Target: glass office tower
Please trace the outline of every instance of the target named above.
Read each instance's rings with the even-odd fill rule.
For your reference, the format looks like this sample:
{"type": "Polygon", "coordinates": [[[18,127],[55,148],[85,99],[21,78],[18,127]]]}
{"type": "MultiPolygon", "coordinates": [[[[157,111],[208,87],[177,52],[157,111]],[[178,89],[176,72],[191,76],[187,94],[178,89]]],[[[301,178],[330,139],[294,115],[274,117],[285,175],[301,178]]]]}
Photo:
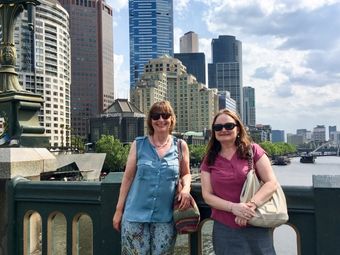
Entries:
{"type": "Polygon", "coordinates": [[[143,73],[144,65],[150,60],[166,54],[173,57],[173,0],[129,0],[129,27],[130,49],[130,89],[134,89],[136,87],[136,83],[143,73]]]}
{"type": "Polygon", "coordinates": [[[195,76],[198,82],[205,84],[206,84],[206,78],[205,71],[206,73],[205,62],[205,54],[202,52],[197,52],[195,53],[176,53],[175,52],[174,57],[180,60],[184,66],[186,66],[187,70],[187,73],[189,73],[195,76]]]}
{"type": "Polygon", "coordinates": [[[229,91],[231,96],[236,102],[237,106],[237,110],[242,118],[243,116],[243,111],[242,68],[242,44],[240,41],[236,40],[235,36],[225,35],[220,35],[217,39],[213,39],[211,44],[212,52],[212,63],[208,63],[208,74],[209,88],[216,88],[220,91],[229,91]]]}
{"type": "Polygon", "coordinates": [[[256,123],[256,115],[255,96],[255,89],[249,86],[245,86],[247,87],[243,87],[243,123],[249,127],[255,127],[256,123]]]}

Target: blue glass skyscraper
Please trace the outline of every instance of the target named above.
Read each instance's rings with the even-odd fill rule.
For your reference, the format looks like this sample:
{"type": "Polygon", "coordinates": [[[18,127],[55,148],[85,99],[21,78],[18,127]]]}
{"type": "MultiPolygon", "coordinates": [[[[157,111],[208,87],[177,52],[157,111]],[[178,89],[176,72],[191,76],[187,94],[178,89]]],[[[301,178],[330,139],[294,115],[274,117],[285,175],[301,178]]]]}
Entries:
{"type": "Polygon", "coordinates": [[[166,54],[173,57],[173,0],[129,0],[129,28],[130,50],[130,89],[135,88],[137,80],[141,77],[144,69],[144,65],[150,60],[166,54]]]}

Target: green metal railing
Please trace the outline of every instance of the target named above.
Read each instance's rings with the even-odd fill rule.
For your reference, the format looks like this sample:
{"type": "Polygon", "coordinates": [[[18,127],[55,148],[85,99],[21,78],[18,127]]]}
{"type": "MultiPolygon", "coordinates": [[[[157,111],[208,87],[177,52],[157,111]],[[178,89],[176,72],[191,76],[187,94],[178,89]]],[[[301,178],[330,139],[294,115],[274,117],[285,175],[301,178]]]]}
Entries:
{"type": "MultiPolygon", "coordinates": [[[[54,253],[59,241],[54,239],[53,222],[57,219],[57,215],[62,216],[65,227],[64,246],[66,254],[120,255],[120,234],[114,231],[112,227],[112,218],[118,197],[122,173],[110,173],[103,182],[67,182],[31,181],[21,178],[14,178],[8,193],[11,197],[9,208],[11,226],[9,230],[9,248],[10,254],[29,254],[32,244],[31,239],[34,232],[30,223],[30,216],[37,214],[41,225],[41,235],[38,239],[42,255],[54,253]],[[80,232],[85,230],[78,221],[84,214],[90,221],[90,227],[87,235],[80,232]],[[84,236],[91,236],[87,241],[83,239],[84,236]],[[85,252],[84,244],[88,247],[85,252]]],[[[340,176],[313,176],[313,187],[301,187],[291,186],[283,187],[287,200],[290,218],[288,224],[293,227],[297,235],[297,254],[307,255],[320,254],[340,254],[340,247],[337,242],[340,238],[340,184],[340,176]]],[[[202,222],[210,217],[210,208],[203,202],[200,184],[193,184],[192,193],[200,209],[202,222]]],[[[201,232],[189,235],[190,255],[196,255],[201,254],[201,232]]]]}

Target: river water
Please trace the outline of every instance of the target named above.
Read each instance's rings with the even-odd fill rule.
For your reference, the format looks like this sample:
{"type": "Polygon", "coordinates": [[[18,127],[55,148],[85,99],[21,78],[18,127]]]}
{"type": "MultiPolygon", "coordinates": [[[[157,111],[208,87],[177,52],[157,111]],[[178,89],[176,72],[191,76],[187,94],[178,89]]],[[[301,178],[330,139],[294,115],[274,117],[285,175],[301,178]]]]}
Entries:
{"type": "MultiPolygon", "coordinates": [[[[312,186],[313,182],[313,175],[340,175],[340,157],[332,156],[327,156],[321,157],[322,156],[316,158],[315,164],[304,164],[299,162],[299,158],[292,158],[290,164],[285,166],[273,166],[273,168],[278,180],[282,186],[312,186]]],[[[296,235],[293,229],[290,226],[284,225],[274,229],[274,244],[277,255],[297,255],[297,246],[296,235]]],[[[209,221],[204,224],[202,231],[203,239],[203,255],[214,255],[211,242],[212,221],[209,221]]],[[[188,235],[179,235],[177,239],[175,255],[184,255],[189,254],[188,247],[188,235]]]]}

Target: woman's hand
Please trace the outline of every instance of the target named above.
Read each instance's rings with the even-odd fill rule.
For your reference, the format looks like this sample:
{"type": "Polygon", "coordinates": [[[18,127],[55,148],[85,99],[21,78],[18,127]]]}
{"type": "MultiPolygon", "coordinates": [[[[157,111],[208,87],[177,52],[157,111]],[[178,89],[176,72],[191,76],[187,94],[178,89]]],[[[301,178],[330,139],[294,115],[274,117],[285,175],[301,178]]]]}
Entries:
{"type": "Polygon", "coordinates": [[[121,228],[122,212],[121,210],[116,210],[116,211],[113,217],[113,228],[119,232],[120,232],[121,228]]]}
{"type": "Polygon", "coordinates": [[[256,207],[253,203],[234,203],[231,208],[232,213],[236,216],[235,221],[235,223],[239,225],[240,226],[246,226],[248,221],[254,216],[256,215],[255,211],[256,207]]]}
{"type": "Polygon", "coordinates": [[[248,221],[248,220],[242,217],[236,216],[235,221],[235,223],[239,225],[240,226],[246,226],[248,221]]]}
{"type": "MultiPolygon", "coordinates": [[[[254,216],[256,215],[254,206],[250,203],[234,203],[231,208],[231,212],[238,218],[238,217],[244,219],[248,221],[249,220],[254,216]]],[[[236,222],[236,219],[235,220],[236,222]]]]}
{"type": "Polygon", "coordinates": [[[190,207],[191,201],[193,199],[190,194],[190,191],[188,191],[183,188],[179,193],[176,199],[178,199],[178,201],[180,201],[179,209],[181,210],[186,209],[190,207]]]}

